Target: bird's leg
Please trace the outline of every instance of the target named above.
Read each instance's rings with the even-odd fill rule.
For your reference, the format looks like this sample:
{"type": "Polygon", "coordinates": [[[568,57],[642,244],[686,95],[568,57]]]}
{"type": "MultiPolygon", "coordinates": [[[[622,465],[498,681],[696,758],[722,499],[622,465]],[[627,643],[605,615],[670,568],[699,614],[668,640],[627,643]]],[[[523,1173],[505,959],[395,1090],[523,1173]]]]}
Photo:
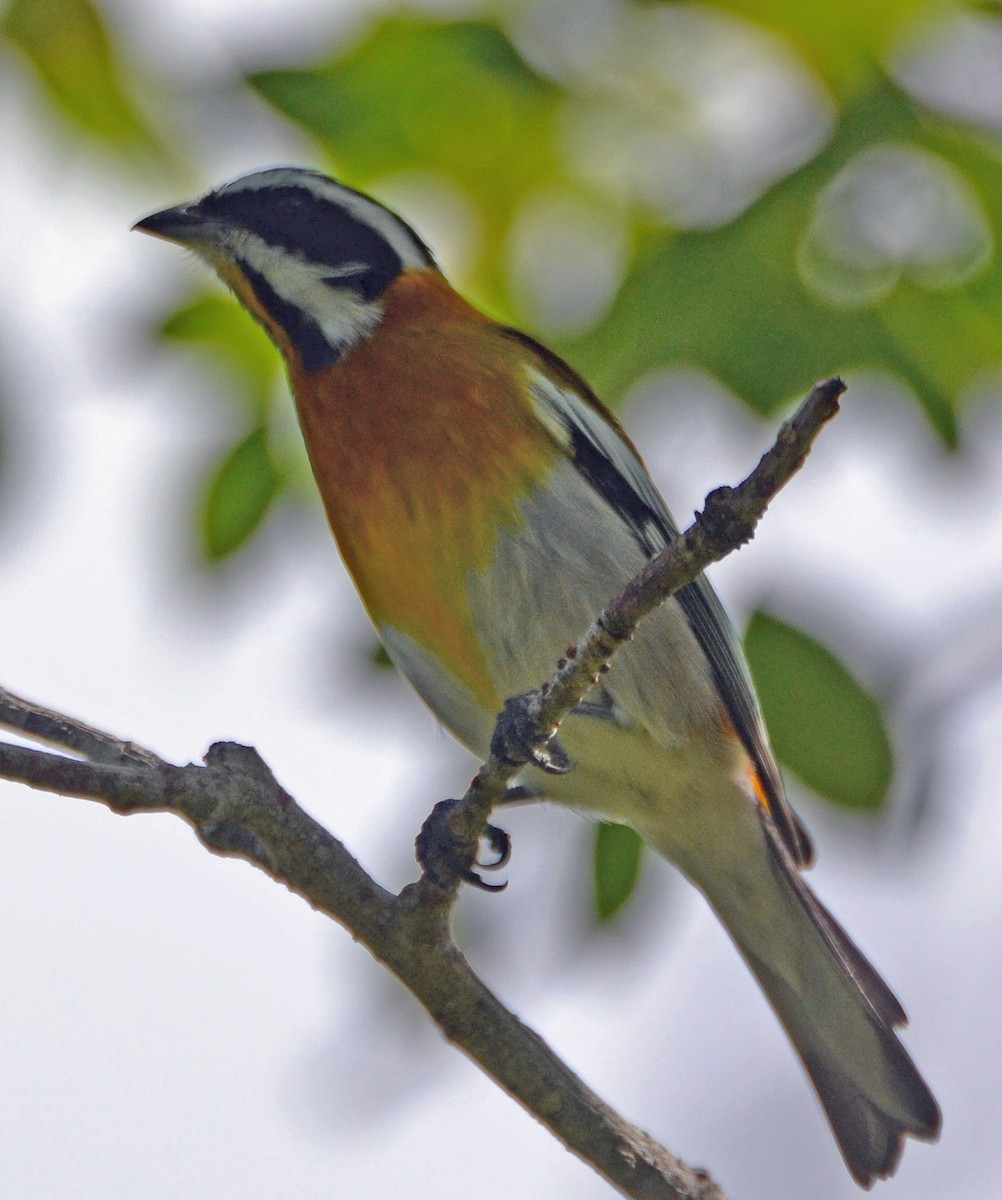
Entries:
{"type": "Polygon", "coordinates": [[[478,859],[479,839],[463,838],[450,819],[460,802],[456,799],[447,799],[437,803],[421,828],[415,844],[416,857],[426,876],[441,887],[450,888],[458,879],[486,891],[497,892],[505,889],[508,883],[493,884],[486,882],[472,867],[477,866],[486,871],[501,869],[511,858],[511,841],[509,835],[497,826],[487,824],[483,835],[496,857],[493,861],[483,862],[478,859]]]}

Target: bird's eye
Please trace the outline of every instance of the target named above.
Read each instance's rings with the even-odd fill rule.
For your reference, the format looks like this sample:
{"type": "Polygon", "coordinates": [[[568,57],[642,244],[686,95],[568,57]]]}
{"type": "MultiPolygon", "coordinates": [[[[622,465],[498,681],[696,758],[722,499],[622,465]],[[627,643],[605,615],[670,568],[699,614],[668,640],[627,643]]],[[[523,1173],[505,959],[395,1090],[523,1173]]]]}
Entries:
{"type": "Polygon", "coordinates": [[[367,273],[367,268],[360,264],[350,264],[348,269],[340,268],[321,279],[324,284],[336,291],[346,289],[354,291],[362,290],[362,285],[367,273]]]}
{"type": "Polygon", "coordinates": [[[349,290],[355,293],[362,301],[367,303],[378,298],[392,280],[370,265],[359,262],[349,262],[336,269],[322,279],[323,283],[335,290],[349,290]]]}

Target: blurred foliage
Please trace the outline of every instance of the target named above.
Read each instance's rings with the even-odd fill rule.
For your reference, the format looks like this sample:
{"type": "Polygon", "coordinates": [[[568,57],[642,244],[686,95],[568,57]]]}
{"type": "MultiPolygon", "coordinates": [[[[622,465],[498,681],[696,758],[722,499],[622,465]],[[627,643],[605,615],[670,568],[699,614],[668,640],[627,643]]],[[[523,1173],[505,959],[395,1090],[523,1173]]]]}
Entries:
{"type": "Polygon", "coordinates": [[[872,811],[880,806],[892,777],[893,759],[889,736],[878,702],[859,684],[833,654],[808,635],[760,611],[753,616],[745,635],[744,644],[776,755],[812,789],[839,806],[872,811]]]}
{"type": "MultiPolygon", "coordinates": [[[[681,364],[711,373],[757,412],[772,413],[821,376],[863,369],[892,375],[905,384],[946,448],[962,439],[965,398],[1002,362],[1002,163],[999,115],[958,119],[900,68],[911,47],[948,40],[949,20],[979,21],[998,32],[998,8],[952,8],[917,0],[849,0],[815,6],[792,0],[719,0],[715,6],[641,2],[577,7],[569,0],[489,5],[479,19],[447,20],[418,11],[376,15],[351,41],[314,39],[309,61],[260,63],[237,87],[313,140],[313,161],[377,195],[407,194],[406,183],[434,178],[471,214],[463,284],[490,312],[541,335],[574,363],[615,404],[642,375],[681,364]],[[609,277],[588,321],[572,336],[529,316],[520,299],[580,291],[582,276],[560,270],[596,240],[595,226],[574,229],[575,211],[599,212],[610,229],[609,277]],[[532,236],[532,215],[542,209],[551,216],[532,236]]],[[[220,100],[219,81],[158,61],[163,89],[153,104],[141,98],[137,81],[150,73],[116,29],[115,10],[88,0],[12,0],[0,20],[0,53],[19,65],[82,150],[115,151],[129,163],[180,145],[166,124],[179,110],[208,113],[220,100]]],[[[746,643],[780,759],[807,783],[840,805],[874,810],[885,794],[893,760],[879,707],[828,650],[772,617],[758,614],[746,643]]],[[[207,356],[231,383],[240,405],[232,439],[203,483],[201,543],[206,560],[215,562],[243,548],[298,475],[289,465],[280,407],[275,405],[276,357],[263,335],[230,300],[215,293],[189,298],[159,323],[157,337],[207,356]]],[[[616,912],[633,889],[640,858],[628,833],[602,825],[595,848],[596,905],[603,918],[616,912]]]]}
{"type": "MultiPolygon", "coordinates": [[[[919,4],[850,5],[834,23],[829,6],[734,5],[750,17],[758,6],[764,18],[798,42],[810,31],[813,66],[857,83],[842,102],[832,136],[821,151],[720,228],[679,230],[635,202],[623,204],[621,215],[637,248],[614,303],[602,321],[563,350],[608,399],[617,400],[643,373],[677,361],[703,366],[759,411],[774,411],[818,377],[861,368],[892,371],[910,385],[936,430],[949,446],[957,440],[957,409],[967,382],[998,362],[1002,272],[993,246],[1002,223],[1002,163],[982,137],[922,108],[876,66],[875,53],[906,17],[927,11],[919,4]],[[928,246],[893,248],[865,244],[867,214],[844,248],[846,281],[836,244],[823,262],[815,250],[819,205],[867,150],[889,146],[930,157],[961,180],[983,228],[983,252],[969,269],[943,270],[938,278],[908,269],[924,262],[928,246]],[[881,272],[891,279],[876,295],[868,285],[881,272]]],[[[253,73],[248,81],[265,99],[308,131],[343,176],[364,184],[410,170],[436,170],[475,202],[486,223],[478,282],[488,305],[507,316],[513,307],[507,280],[508,235],[522,205],[547,182],[589,191],[589,182],[574,178],[559,138],[590,101],[579,78],[564,89],[533,71],[506,36],[491,24],[389,19],[356,46],[309,67],[253,73]]],[[[914,203],[936,204],[938,197],[893,197],[894,178],[885,180],[883,200],[898,204],[906,221],[914,203]]],[[[868,198],[849,195],[844,204],[861,206],[868,198]]]]}
{"type": "Polygon", "coordinates": [[[385,648],[381,642],[376,641],[372,647],[369,656],[369,660],[372,665],[378,669],[383,670],[387,669],[394,670],[393,664],[385,648]]]}
{"type": "Polygon", "coordinates": [[[791,42],[837,93],[847,95],[872,75],[875,66],[902,34],[916,22],[930,18],[945,7],[925,0],[841,0],[837,3],[806,4],[795,0],[721,0],[720,7],[765,27],[791,42]]]}
{"type": "MultiPolygon", "coordinates": [[[[1002,355],[1002,264],[994,253],[973,278],[935,289],[905,275],[873,303],[829,303],[806,283],[798,259],[824,189],[867,147],[928,149],[960,168],[995,230],[1002,231],[1002,164],[995,153],[973,140],[961,141],[940,122],[925,116],[886,79],[876,81],[847,108],[827,149],[730,224],[708,232],[664,233],[653,239],[623,286],[608,316],[570,353],[585,372],[618,395],[641,373],[672,361],[699,362],[760,411],[772,411],[819,378],[862,368],[891,370],[909,384],[939,435],[952,447],[957,441],[957,410],[965,385],[980,371],[998,364],[1002,355]]],[[[868,263],[858,269],[860,292],[869,284],[868,263]]]]}
{"type": "Polygon", "coordinates": [[[0,46],[4,41],[18,49],[37,76],[37,81],[62,117],[82,133],[112,147],[128,158],[135,158],[137,151],[161,155],[162,143],[142,114],[135,91],[134,78],[130,78],[109,30],[109,24],[99,7],[88,0],[13,0],[0,18],[0,46]]]}
{"type": "Polygon", "coordinates": [[[217,290],[210,294],[194,296],[166,317],[159,328],[159,336],[166,341],[199,347],[212,364],[230,377],[233,387],[242,400],[242,406],[263,423],[269,415],[274,399],[281,366],[272,344],[262,328],[248,318],[241,308],[217,290]]]}
{"type": "Polygon", "coordinates": [[[595,912],[599,921],[607,922],[617,915],[633,893],[639,877],[643,848],[640,836],[627,826],[609,822],[601,822],[596,829],[593,860],[593,880],[595,912]]]}
{"type": "Polygon", "coordinates": [[[360,45],[304,69],[262,71],[249,75],[248,83],[280,112],[302,125],[352,178],[370,180],[413,166],[440,173],[476,199],[488,242],[503,242],[515,210],[526,194],[555,172],[558,157],[556,123],[562,91],[536,73],[521,58],[508,38],[492,24],[471,22],[437,24],[426,19],[389,18],[360,45]]]}

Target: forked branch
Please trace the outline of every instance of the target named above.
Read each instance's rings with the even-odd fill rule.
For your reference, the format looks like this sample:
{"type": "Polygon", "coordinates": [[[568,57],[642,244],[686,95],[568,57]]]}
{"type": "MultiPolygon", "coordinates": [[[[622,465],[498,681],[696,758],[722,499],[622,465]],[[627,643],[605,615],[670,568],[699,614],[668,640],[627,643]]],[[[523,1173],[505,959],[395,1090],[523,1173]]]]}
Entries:
{"type": "MultiPolygon", "coordinates": [[[[43,790],[97,801],[120,813],[170,811],[186,820],[210,851],[251,861],[349,930],[417,997],[447,1036],[564,1143],[624,1195],[645,1200],[713,1200],[722,1194],[705,1172],[689,1168],[607,1106],[531,1030],[501,1004],[473,972],[451,939],[448,920],[463,874],[455,870],[457,846],[471,868],[491,810],[521,768],[509,755],[491,754],[467,795],[448,810],[449,858],[396,896],[378,885],[334,836],[317,823],[287,794],[254,750],[227,742],[212,746],[201,765],[174,766],[151,752],[0,689],[0,724],[59,749],[62,753],[0,742],[0,777],[43,790]]],[[[711,564],[748,540],[770,500],[802,464],[822,426],[835,414],[844,384],[833,380],[817,385],[750,476],[739,487],[715,490],[695,523],[615,597],[546,684],[522,703],[523,737],[529,747],[544,747],[565,715],[580,702],[616,649],[630,638],[640,619],[711,564]]]]}

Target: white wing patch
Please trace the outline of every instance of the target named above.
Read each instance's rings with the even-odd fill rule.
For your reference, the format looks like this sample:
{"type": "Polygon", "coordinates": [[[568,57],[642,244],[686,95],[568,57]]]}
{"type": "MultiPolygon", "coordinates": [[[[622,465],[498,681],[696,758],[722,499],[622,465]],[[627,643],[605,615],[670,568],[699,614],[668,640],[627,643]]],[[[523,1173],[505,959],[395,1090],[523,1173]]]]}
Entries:
{"type": "MultiPolygon", "coordinates": [[[[643,464],[629,445],[603,417],[574,392],[560,387],[539,370],[528,367],[529,393],[535,404],[537,415],[568,453],[580,460],[582,445],[591,445],[611,467],[610,478],[617,475],[623,484],[621,516],[630,523],[634,536],[640,541],[648,556],[653,556],[666,545],[665,529],[673,535],[678,532],[670,513],[643,464]]],[[[608,489],[611,504],[613,489],[608,489]]]]}

